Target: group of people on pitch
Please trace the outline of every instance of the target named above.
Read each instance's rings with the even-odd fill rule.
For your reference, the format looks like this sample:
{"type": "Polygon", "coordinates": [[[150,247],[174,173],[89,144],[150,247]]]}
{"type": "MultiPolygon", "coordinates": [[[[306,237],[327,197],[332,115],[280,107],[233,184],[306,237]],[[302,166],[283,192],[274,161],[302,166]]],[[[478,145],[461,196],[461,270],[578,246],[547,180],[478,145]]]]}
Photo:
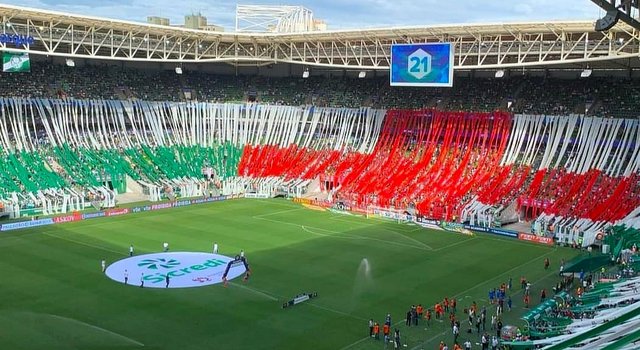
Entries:
{"type": "MultiPolygon", "coordinates": [[[[391,338],[391,314],[386,314],[385,321],[382,327],[382,331],[385,343],[393,342],[395,350],[401,347],[400,330],[396,328],[394,331],[393,338],[391,338]]],[[[380,340],[380,331],[381,331],[379,323],[374,321],[373,319],[370,319],[368,324],[369,326],[369,337],[370,337],[376,340],[380,340]]]]}

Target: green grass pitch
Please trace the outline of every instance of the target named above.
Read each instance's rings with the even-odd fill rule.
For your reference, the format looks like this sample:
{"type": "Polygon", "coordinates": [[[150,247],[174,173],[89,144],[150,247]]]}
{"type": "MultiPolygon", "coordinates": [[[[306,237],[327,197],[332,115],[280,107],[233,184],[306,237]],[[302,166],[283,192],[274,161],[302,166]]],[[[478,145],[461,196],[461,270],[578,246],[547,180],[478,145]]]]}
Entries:
{"type": "MultiPolygon", "coordinates": [[[[513,277],[515,309],[505,314],[505,324],[514,323],[522,313],[522,294],[517,284],[522,275],[533,281],[533,302],[538,302],[539,290],[555,284],[560,258],[568,260],[578,253],[574,250],[536,245],[490,235],[467,236],[378,220],[311,210],[284,200],[247,200],[243,199],[16,231],[0,235],[0,349],[366,349],[385,349],[383,342],[367,338],[369,318],[382,323],[386,314],[390,312],[408,349],[433,349],[440,340],[453,341],[447,322],[433,322],[431,326],[406,327],[402,320],[411,304],[432,305],[446,296],[458,298],[460,311],[474,300],[485,305],[488,290],[513,277]],[[169,242],[172,251],[210,251],[214,240],[220,244],[220,253],[231,257],[243,249],[254,273],[247,283],[235,278],[226,289],[220,284],[199,288],[175,289],[143,289],[114,282],[101,273],[100,262],[103,257],[109,263],[127,257],[130,243],[136,247],[136,254],[159,252],[163,241],[169,242]],[[320,297],[288,309],[281,309],[282,303],[299,293],[317,291],[320,297]],[[551,269],[543,270],[544,257],[551,258],[551,269]],[[369,274],[362,267],[364,257],[368,260],[369,274]]],[[[479,340],[475,334],[469,337],[474,343],[479,340]]]]}

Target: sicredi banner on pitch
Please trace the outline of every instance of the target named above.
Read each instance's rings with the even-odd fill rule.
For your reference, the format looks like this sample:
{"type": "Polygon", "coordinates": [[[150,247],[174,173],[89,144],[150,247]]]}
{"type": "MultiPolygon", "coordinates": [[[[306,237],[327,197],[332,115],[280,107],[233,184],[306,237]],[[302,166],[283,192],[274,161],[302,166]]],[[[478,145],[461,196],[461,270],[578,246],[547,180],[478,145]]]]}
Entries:
{"type": "MultiPolygon", "coordinates": [[[[198,287],[220,283],[228,263],[234,259],[223,255],[197,252],[167,252],[141,255],[126,258],[109,265],[105,272],[108,277],[117,282],[124,283],[127,274],[129,285],[139,286],[144,279],[144,288],[166,288],[166,277],[169,276],[169,288],[181,288],[198,287]]],[[[228,281],[245,273],[244,265],[240,264],[232,267],[227,276],[228,281]]]]}

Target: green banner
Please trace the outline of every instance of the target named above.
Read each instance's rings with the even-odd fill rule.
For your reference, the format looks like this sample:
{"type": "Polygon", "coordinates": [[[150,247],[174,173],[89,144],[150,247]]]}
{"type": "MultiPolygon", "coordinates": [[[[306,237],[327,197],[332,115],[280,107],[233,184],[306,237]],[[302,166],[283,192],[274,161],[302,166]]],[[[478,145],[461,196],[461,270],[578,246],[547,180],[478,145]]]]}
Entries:
{"type": "Polygon", "coordinates": [[[21,53],[3,52],[3,72],[30,72],[30,59],[28,53],[21,53]]]}

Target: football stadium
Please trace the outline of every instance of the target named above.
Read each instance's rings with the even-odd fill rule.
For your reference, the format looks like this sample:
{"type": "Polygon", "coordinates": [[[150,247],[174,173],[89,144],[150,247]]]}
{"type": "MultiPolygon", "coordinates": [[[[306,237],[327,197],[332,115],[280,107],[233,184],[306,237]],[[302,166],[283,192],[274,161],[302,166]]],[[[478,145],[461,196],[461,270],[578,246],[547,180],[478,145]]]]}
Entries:
{"type": "Polygon", "coordinates": [[[11,5],[0,4],[0,49],[4,61],[0,81],[0,349],[414,349],[640,349],[640,124],[640,29],[638,0],[593,0],[582,5],[600,10],[602,17],[583,20],[406,26],[333,30],[305,6],[236,5],[235,28],[224,30],[198,13],[185,17],[185,25],[172,25],[167,18],[149,17],[146,23],[11,5]]]}

